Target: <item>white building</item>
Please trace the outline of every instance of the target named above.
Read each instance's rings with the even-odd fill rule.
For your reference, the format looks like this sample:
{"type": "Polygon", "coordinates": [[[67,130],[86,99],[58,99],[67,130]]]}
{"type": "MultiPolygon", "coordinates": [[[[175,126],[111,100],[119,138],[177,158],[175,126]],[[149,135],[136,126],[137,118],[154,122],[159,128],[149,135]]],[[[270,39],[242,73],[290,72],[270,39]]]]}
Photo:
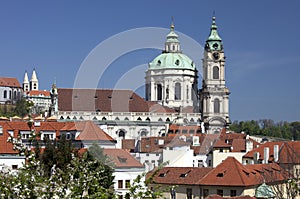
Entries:
{"type": "Polygon", "coordinates": [[[6,77],[0,77],[0,104],[15,104],[17,100],[21,99],[22,93],[22,88],[19,82],[16,78],[6,77]]]}
{"type": "Polygon", "coordinates": [[[130,154],[130,153],[122,149],[104,149],[103,152],[106,155],[111,159],[114,164],[114,189],[119,199],[123,199],[126,193],[129,192],[129,187],[137,177],[138,175],[142,175],[145,171],[145,170],[144,166],[133,157],[130,154]]]}
{"type": "Polygon", "coordinates": [[[41,113],[45,113],[45,117],[47,114],[52,103],[51,100],[50,92],[45,90],[39,90],[39,81],[36,72],[35,68],[32,73],[32,75],[30,81],[29,80],[27,71],[25,71],[23,82],[23,86],[24,96],[28,101],[32,101],[34,105],[31,110],[32,113],[37,114],[41,113]]]}

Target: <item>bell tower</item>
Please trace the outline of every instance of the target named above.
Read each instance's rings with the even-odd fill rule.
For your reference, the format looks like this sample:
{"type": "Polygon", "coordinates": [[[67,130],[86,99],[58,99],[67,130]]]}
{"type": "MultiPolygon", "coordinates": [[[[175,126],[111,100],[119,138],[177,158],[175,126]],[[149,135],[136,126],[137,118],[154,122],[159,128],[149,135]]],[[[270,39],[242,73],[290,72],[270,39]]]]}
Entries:
{"type": "Polygon", "coordinates": [[[226,86],[225,77],[225,58],[223,45],[221,37],[218,35],[216,22],[213,16],[210,34],[206,42],[204,51],[203,66],[203,77],[202,88],[200,91],[200,104],[202,115],[203,120],[207,133],[217,133],[221,131],[224,127],[228,126],[230,122],[229,115],[229,90],[226,86]]]}
{"type": "Polygon", "coordinates": [[[39,88],[39,84],[37,76],[35,69],[34,67],[32,74],[30,82],[30,90],[38,90],[39,88]]]}

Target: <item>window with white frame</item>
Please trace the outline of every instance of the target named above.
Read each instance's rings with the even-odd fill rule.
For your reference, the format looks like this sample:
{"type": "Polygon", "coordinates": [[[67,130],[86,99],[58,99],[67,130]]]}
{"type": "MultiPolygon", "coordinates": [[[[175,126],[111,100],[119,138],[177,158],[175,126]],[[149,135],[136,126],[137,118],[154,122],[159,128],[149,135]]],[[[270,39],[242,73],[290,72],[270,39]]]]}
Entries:
{"type": "Polygon", "coordinates": [[[55,140],[55,136],[56,138],[55,133],[56,132],[41,132],[41,139],[43,140],[47,139],[51,140],[55,140]]]}
{"type": "Polygon", "coordinates": [[[29,139],[30,137],[30,133],[31,135],[30,131],[20,131],[21,139],[29,139]]]}

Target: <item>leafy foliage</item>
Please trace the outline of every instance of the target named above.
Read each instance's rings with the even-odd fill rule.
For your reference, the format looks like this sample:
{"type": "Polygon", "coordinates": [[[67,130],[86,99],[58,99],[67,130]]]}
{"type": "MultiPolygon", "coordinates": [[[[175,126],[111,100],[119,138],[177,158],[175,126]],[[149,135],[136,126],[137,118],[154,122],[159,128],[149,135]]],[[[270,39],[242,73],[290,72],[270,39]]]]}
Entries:
{"type": "MultiPolygon", "coordinates": [[[[82,198],[86,199],[93,198],[100,198],[109,199],[114,198],[113,181],[113,169],[109,166],[102,162],[93,158],[88,152],[79,157],[77,155],[74,151],[69,141],[64,139],[56,142],[47,141],[46,146],[45,153],[40,155],[40,160],[37,156],[37,153],[28,149],[19,138],[14,138],[10,137],[9,141],[13,143],[15,149],[19,151],[20,155],[25,155],[26,159],[26,164],[15,173],[8,172],[0,172],[0,194],[1,198],[57,198],[82,198]]],[[[35,135],[33,131],[30,139],[34,140],[39,135],[35,135]]]]}
{"type": "Polygon", "coordinates": [[[268,119],[260,119],[262,120],[253,121],[255,120],[247,121],[234,121],[229,127],[230,130],[237,132],[245,132],[246,134],[253,135],[261,135],[270,137],[274,137],[292,140],[300,140],[300,122],[296,122],[288,123],[290,122],[281,121],[276,123],[272,120],[268,119]]]}

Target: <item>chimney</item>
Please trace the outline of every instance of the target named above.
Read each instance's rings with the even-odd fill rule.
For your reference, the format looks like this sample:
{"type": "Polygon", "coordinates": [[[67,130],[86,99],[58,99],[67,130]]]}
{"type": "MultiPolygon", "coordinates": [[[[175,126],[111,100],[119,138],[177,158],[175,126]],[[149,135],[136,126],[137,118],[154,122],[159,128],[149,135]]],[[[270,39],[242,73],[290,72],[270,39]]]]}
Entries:
{"type": "Polygon", "coordinates": [[[274,145],[274,162],[278,162],[279,156],[279,145],[274,145]]]}
{"type": "Polygon", "coordinates": [[[255,152],[254,155],[254,159],[253,157],[254,161],[254,164],[258,164],[259,156],[259,152],[255,152]]]}
{"type": "Polygon", "coordinates": [[[254,146],[253,148],[253,142],[250,140],[246,140],[246,152],[253,150],[254,146]]]}
{"type": "Polygon", "coordinates": [[[263,163],[266,164],[268,164],[269,156],[269,147],[264,147],[264,159],[263,163]]]}

